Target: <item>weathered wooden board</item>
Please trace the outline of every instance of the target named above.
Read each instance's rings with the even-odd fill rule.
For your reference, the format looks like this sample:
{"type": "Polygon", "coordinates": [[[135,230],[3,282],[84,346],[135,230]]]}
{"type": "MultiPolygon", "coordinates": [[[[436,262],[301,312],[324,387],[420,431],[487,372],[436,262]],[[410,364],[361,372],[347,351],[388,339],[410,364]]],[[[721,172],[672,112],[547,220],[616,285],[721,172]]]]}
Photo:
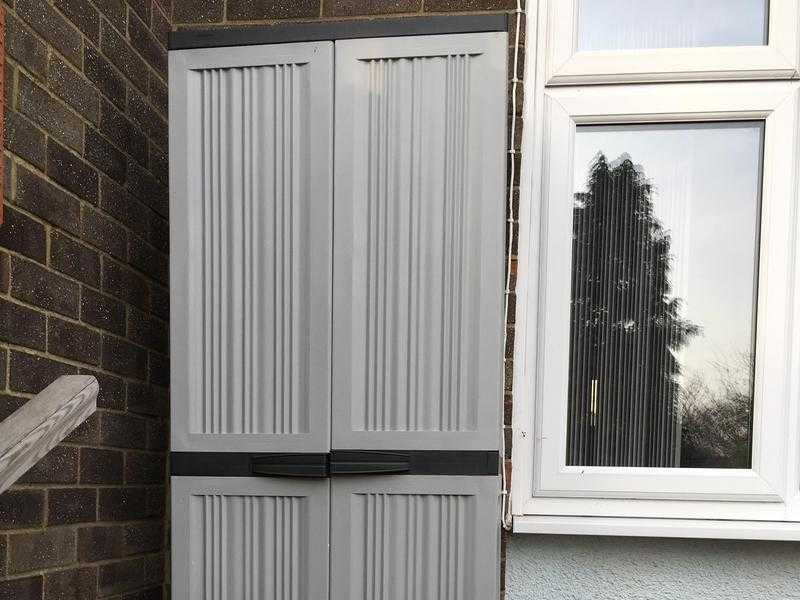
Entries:
{"type": "Polygon", "coordinates": [[[4,491],[48,452],[95,412],[99,385],[95,377],[82,375],[61,376],[0,424],[0,494],[4,491]]]}

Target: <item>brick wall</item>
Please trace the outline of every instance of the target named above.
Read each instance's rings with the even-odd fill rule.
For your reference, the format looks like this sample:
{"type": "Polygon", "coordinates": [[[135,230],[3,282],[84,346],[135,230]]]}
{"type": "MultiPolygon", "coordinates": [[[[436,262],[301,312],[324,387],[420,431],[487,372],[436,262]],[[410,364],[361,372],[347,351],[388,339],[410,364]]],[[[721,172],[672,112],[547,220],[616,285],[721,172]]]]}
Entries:
{"type": "MultiPolygon", "coordinates": [[[[509,43],[513,46],[516,32],[516,0],[173,0],[173,26],[177,29],[241,26],[278,22],[282,20],[321,21],[339,18],[361,18],[418,16],[441,14],[474,14],[509,13],[509,43]]],[[[508,332],[506,354],[504,412],[504,434],[506,441],[505,469],[510,478],[511,436],[511,395],[515,298],[513,292],[510,297],[508,332]]],[[[514,216],[518,215],[519,153],[522,136],[522,119],[517,117],[514,146],[517,153],[509,156],[515,163],[515,180],[509,183],[513,190],[514,216]]],[[[523,77],[525,35],[523,14],[520,26],[520,53],[518,65],[518,78],[523,77]]],[[[522,115],[523,87],[520,82],[517,91],[517,115],[522,115]]],[[[516,245],[512,250],[512,291],[516,282],[516,245]]],[[[504,532],[502,549],[503,585],[505,581],[504,573],[506,537],[504,532]]],[[[513,48],[509,47],[509,75],[512,76],[513,48]]],[[[496,201],[507,209],[507,195],[498,197],[496,201]]],[[[509,97],[509,126],[512,105],[509,97]]],[[[515,234],[518,226],[515,221],[513,225],[515,234]]],[[[511,93],[511,82],[507,93],[511,93]]]]}
{"type": "Polygon", "coordinates": [[[115,598],[119,600],[160,600],[164,595],[165,563],[165,457],[168,435],[168,243],[166,47],[171,11],[170,0],[6,0],[5,92],[5,221],[0,230],[0,420],[63,373],[95,374],[100,383],[99,412],[0,497],[0,600],[115,598]]]}

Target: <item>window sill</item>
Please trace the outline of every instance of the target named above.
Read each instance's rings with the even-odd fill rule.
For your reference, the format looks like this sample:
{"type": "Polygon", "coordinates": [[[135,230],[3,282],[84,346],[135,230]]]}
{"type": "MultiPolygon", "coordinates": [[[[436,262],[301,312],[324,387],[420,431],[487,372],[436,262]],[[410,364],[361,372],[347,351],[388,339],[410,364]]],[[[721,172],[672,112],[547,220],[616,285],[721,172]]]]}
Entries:
{"type": "Polygon", "coordinates": [[[685,538],[793,541],[800,541],[800,523],[794,522],[764,521],[735,521],[688,519],[662,519],[607,517],[592,517],[523,515],[514,517],[512,530],[516,533],[611,536],[685,538]]]}

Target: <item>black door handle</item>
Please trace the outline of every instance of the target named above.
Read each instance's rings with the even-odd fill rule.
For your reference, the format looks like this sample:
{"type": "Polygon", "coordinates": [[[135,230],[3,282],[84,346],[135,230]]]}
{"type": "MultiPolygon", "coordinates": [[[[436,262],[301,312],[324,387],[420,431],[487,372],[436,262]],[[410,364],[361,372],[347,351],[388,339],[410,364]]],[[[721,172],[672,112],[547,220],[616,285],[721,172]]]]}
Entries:
{"type": "Polygon", "coordinates": [[[296,477],[324,478],[329,476],[328,453],[305,454],[301,453],[287,453],[285,454],[275,454],[253,455],[251,459],[251,474],[257,476],[273,476],[296,477]]]}
{"type": "Polygon", "coordinates": [[[381,451],[332,451],[330,462],[330,475],[343,475],[408,473],[411,469],[411,459],[408,453],[381,451]]]}

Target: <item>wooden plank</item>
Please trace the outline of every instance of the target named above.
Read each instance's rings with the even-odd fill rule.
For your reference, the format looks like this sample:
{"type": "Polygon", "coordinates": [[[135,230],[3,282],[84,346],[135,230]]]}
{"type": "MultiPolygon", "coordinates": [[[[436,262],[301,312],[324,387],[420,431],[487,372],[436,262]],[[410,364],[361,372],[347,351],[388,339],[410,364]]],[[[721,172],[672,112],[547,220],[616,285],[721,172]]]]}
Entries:
{"type": "Polygon", "coordinates": [[[95,377],[82,375],[61,376],[0,424],[0,494],[4,491],[48,452],[95,412],[99,385],[95,377]]]}

